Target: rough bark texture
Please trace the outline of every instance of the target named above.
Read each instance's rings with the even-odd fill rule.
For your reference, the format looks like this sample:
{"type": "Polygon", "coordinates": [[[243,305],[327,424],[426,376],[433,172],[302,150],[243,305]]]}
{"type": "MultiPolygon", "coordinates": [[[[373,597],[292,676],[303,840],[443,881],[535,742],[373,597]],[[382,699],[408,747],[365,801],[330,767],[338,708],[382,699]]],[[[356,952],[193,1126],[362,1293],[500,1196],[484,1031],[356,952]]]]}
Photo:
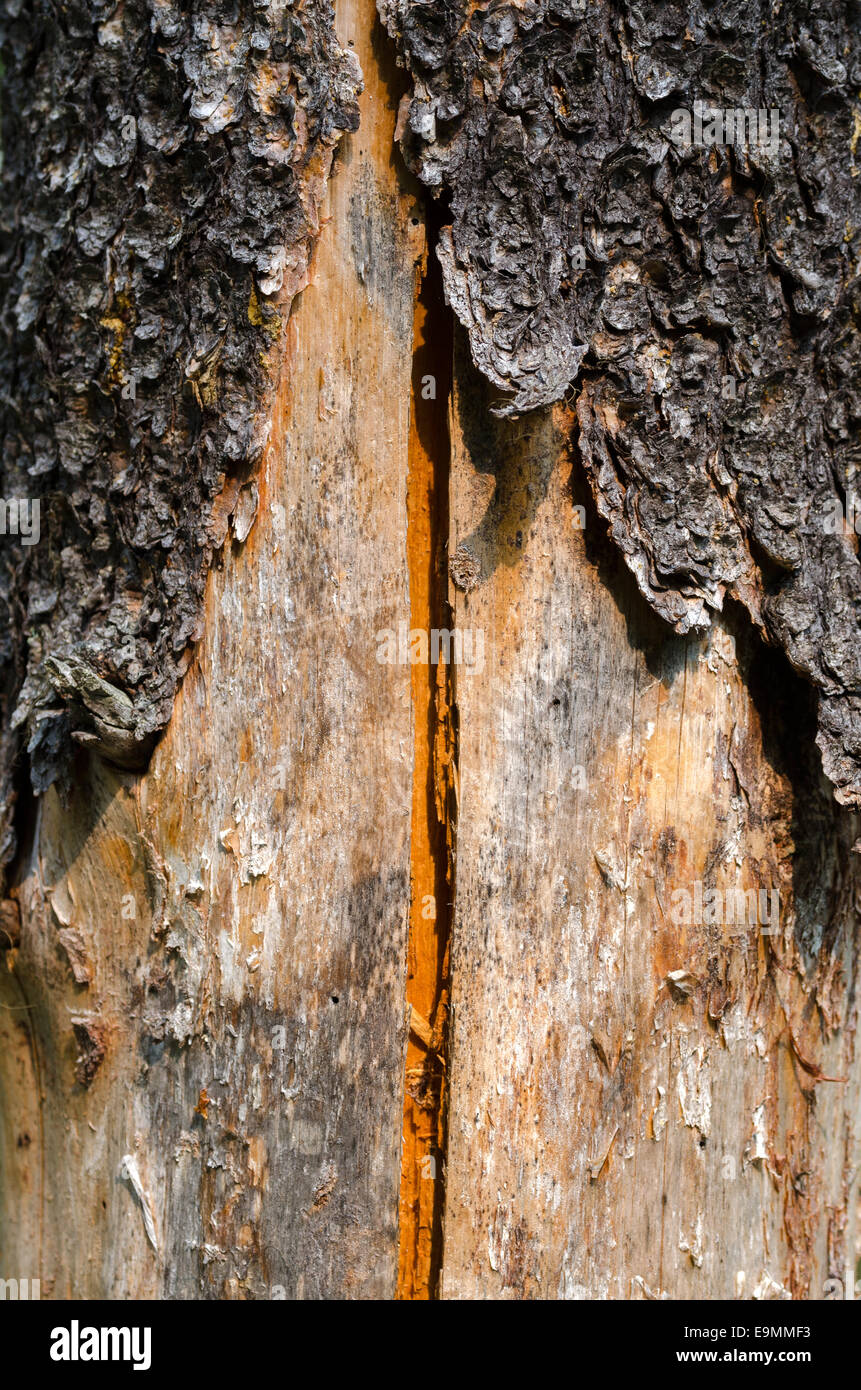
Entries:
{"type": "Polygon", "coordinates": [[[452,225],[439,245],[448,299],[469,333],[474,361],[502,393],[495,409],[510,414],[562,400],[576,381],[580,447],[598,507],[647,600],[680,634],[703,627],[731,594],[819,692],[819,746],[839,800],[861,802],[861,579],[855,537],[828,531],[834,505],[852,513],[858,451],[861,212],[856,146],[861,128],[859,7],[855,1],[641,5],[610,0],[530,0],[522,4],[380,0],[379,8],[414,78],[414,95],[401,120],[406,158],[428,187],[451,198],[452,225]],[[779,111],[779,139],[686,147],[671,114],[698,101],[720,111],[779,111]]]}
{"type": "Polygon", "coordinates": [[[265,397],[277,356],[285,308],[303,285],[334,145],[341,131],[355,129],[360,69],[334,38],[332,5],[322,0],[294,6],[247,0],[179,5],[167,0],[102,0],[64,5],[6,0],[2,8],[3,93],[2,278],[0,497],[42,499],[41,540],[30,549],[5,543],[0,551],[0,776],[0,866],[12,853],[10,770],[24,730],[35,791],[67,777],[71,740],[83,741],[124,765],[142,765],[169,717],[175,692],[201,630],[204,583],[213,551],[223,543],[232,512],[235,534],[245,536],[256,503],[247,471],[260,461],[270,424],[265,397]]]}

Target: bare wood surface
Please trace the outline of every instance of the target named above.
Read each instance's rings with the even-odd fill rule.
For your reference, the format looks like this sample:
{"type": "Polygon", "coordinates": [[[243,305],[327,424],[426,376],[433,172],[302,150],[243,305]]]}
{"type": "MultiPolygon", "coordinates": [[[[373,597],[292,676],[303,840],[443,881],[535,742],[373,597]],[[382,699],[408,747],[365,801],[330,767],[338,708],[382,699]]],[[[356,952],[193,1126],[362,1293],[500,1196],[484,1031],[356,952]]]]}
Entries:
{"type": "Polygon", "coordinates": [[[781,724],[792,676],[762,656],[730,614],[702,641],[666,636],[606,547],[601,520],[588,507],[585,530],[576,529],[568,419],[561,409],[478,430],[483,392],[461,354],[453,409],[452,551],[479,561],[481,581],[466,593],[454,588],[458,627],[486,633],[484,670],[456,672],[460,737],[457,884],[453,929],[453,1022],[443,1297],[450,1298],[822,1297],[828,1276],[843,1278],[854,1257],[859,1072],[855,1056],[858,858],[849,852],[858,826],[836,806],[797,724],[781,724]],[[673,894],[700,881],[708,887],[778,888],[782,902],[779,933],[673,922],[673,894]]]}

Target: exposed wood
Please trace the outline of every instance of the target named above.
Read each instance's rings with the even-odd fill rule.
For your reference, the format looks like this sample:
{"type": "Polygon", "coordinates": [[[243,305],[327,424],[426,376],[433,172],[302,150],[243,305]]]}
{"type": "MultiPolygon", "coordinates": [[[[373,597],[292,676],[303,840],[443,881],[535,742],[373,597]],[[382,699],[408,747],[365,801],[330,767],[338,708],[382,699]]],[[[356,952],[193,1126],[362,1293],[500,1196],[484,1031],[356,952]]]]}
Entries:
{"type": "Polygon", "coordinates": [[[442,1210],[446,1132],[446,1052],[449,990],[449,947],[452,862],[453,802],[450,767],[451,665],[430,662],[431,632],[452,629],[447,597],[448,469],[450,454],[447,413],[451,379],[451,326],[444,307],[438,262],[425,258],[416,308],[411,407],[410,468],[408,499],[408,549],[410,568],[410,633],[415,634],[414,654],[426,658],[411,665],[415,744],[411,844],[411,907],[406,994],[411,1017],[406,1067],[399,1230],[400,1244],[398,1298],[423,1300],[436,1296],[442,1256],[442,1210]]]}
{"type": "Polygon", "coordinates": [[[453,545],[478,560],[482,582],[467,594],[455,589],[457,626],[486,633],[484,672],[456,672],[460,735],[457,885],[453,933],[453,1020],[443,1296],[447,1298],[825,1297],[825,1281],[853,1266],[858,1174],[859,1069],[856,1056],[859,860],[850,852],[859,824],[833,801],[810,737],[815,720],[806,688],[751,638],[736,613],[718,621],[707,640],[667,637],[609,547],[604,525],[579,490],[579,465],[567,444],[571,421],[560,408],[479,430],[485,393],[462,351],[456,378],[452,496],[453,545]],[[779,889],[780,929],[675,923],[672,894],[705,886],[779,889]]]}

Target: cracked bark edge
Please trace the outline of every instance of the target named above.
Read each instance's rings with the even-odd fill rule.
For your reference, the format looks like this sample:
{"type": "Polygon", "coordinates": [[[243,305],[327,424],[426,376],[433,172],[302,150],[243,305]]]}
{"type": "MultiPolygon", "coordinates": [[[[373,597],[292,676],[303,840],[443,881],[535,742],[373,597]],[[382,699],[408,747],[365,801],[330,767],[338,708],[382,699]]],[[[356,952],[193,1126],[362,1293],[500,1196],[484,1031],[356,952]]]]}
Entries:
{"type": "Polygon", "coordinates": [[[290,303],[304,285],[331,162],[340,134],[358,128],[359,64],[337,41],[329,0],[284,5],[266,0],[213,0],[184,7],[171,0],[75,0],[59,9],[45,0],[3,0],[0,11],[4,167],[0,221],[0,407],[3,433],[0,498],[40,501],[39,542],[29,547],[0,536],[0,875],[14,852],[14,767],[25,747],[36,792],[64,777],[75,741],[125,766],[143,766],[166,721],[200,627],[206,572],[267,439],[267,403],[290,303]]]}
{"type": "Polygon", "coordinates": [[[861,325],[861,54],[857,0],[788,0],[778,10],[737,0],[654,7],[614,0],[450,1],[378,0],[378,9],[414,82],[398,123],[406,161],[431,191],[450,197],[451,221],[439,249],[449,303],[468,332],[474,361],[498,390],[496,413],[509,416],[552,404],[576,389],[580,452],[598,507],[648,603],[679,633],[704,627],[729,596],[741,602],[765,637],[819,690],[819,748],[839,802],[861,804],[861,582],[852,502],[859,456],[861,325]],[[681,111],[693,116],[697,100],[706,107],[705,140],[691,145],[681,111]],[[710,109],[732,112],[732,129],[710,125],[710,109]],[[764,113],[762,127],[736,123],[744,112],[764,113]]]}

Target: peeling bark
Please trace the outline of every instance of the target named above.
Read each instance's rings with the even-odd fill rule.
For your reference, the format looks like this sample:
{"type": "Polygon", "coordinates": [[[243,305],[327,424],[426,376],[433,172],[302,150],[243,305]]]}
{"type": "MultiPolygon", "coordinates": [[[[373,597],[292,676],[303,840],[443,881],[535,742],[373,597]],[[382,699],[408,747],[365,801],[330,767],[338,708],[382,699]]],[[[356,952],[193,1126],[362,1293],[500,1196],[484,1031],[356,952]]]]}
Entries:
{"type": "Polygon", "coordinates": [[[227,0],[183,6],[168,0],[101,0],[62,6],[5,0],[0,31],[4,64],[0,367],[3,442],[0,497],[40,499],[40,543],[0,549],[0,867],[13,853],[11,769],[25,741],[33,788],[40,793],[59,778],[65,786],[74,740],[124,766],[143,766],[169,717],[177,687],[201,631],[204,583],[213,553],[225,542],[232,513],[238,540],[248,534],[249,478],[266,444],[271,408],[267,406],[287,309],[305,281],[332,153],[341,132],[356,129],[360,67],[335,38],[332,6],[324,0],[288,7],[265,0],[227,0]]]}
{"type": "Polygon", "coordinates": [[[576,386],[580,450],[600,513],[649,603],[680,634],[707,627],[730,595],[744,604],[754,624],[816,688],[819,698],[818,744],[838,801],[861,802],[861,575],[853,526],[859,423],[861,199],[857,147],[860,126],[861,34],[856,0],[752,6],[744,2],[643,6],[614,0],[529,0],[521,4],[380,0],[379,9],[415,82],[401,117],[402,149],[427,187],[451,199],[451,223],[439,248],[449,302],[468,331],[474,361],[498,390],[497,413],[513,414],[562,400],[576,386]],[[695,112],[695,103],[732,115],[732,140],[688,145],[675,111],[695,112]],[[777,117],[762,127],[736,121],[746,112],[777,117]],[[849,531],[829,523],[850,513],[849,531]]]}

